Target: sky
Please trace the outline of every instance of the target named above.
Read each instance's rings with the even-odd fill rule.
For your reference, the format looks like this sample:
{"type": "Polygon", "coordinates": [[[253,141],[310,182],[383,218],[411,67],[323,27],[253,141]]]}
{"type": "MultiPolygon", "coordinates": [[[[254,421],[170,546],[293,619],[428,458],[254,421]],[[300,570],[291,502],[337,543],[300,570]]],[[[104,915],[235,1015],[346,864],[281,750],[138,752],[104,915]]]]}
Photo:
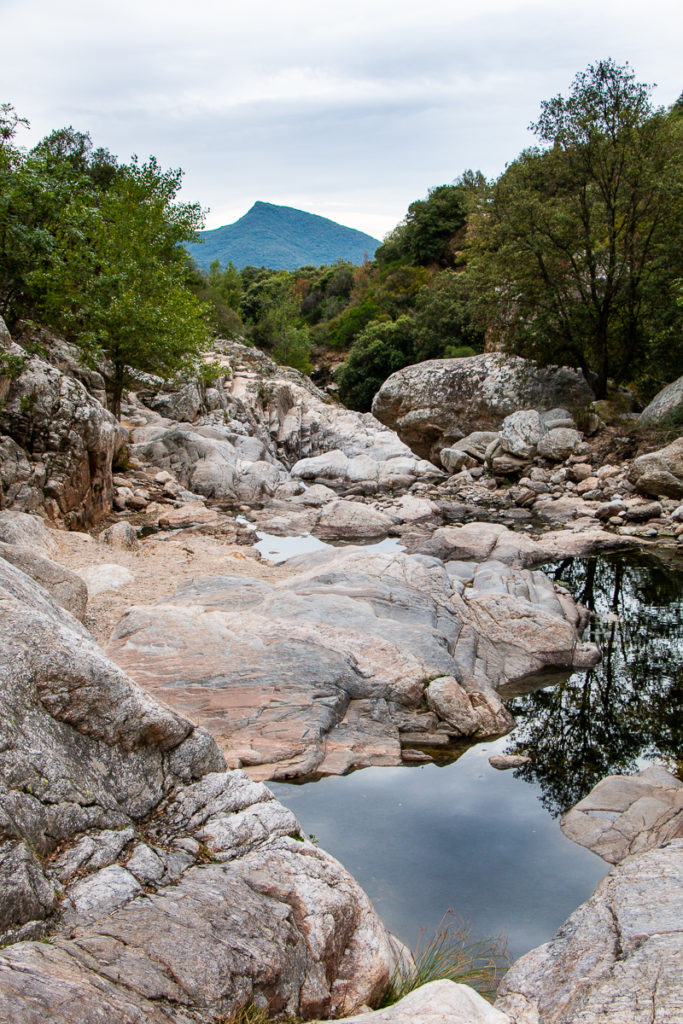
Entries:
{"type": "Polygon", "coordinates": [[[0,30],[3,40],[0,68],[0,102],[10,102],[32,125],[17,141],[30,147],[51,130],[71,124],[123,159],[154,154],[163,166],[184,168],[182,199],[202,203],[210,229],[234,221],[257,200],[302,208],[381,238],[404,217],[410,203],[472,167],[493,178],[534,139],[527,126],[538,116],[541,100],[569,91],[573,75],[606,56],[631,65],[639,81],[655,83],[654,104],[670,105],[683,91],[683,6],[679,0],[572,0],[411,0],[349,0],[331,5],[315,0],[184,0],[99,0],[0,0],[0,30]]]}

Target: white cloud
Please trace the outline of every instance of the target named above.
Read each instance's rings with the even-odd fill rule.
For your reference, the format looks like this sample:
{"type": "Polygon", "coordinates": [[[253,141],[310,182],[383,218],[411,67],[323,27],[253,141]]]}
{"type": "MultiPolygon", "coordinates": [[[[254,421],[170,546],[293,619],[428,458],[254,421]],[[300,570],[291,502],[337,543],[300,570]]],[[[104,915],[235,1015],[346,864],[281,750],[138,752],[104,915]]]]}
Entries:
{"type": "Polygon", "coordinates": [[[0,96],[33,122],[32,142],[51,129],[71,122],[123,157],[154,152],[163,163],[186,169],[185,195],[212,207],[211,227],[237,217],[257,199],[301,206],[380,235],[393,226],[413,200],[472,165],[493,176],[531,140],[525,128],[537,114],[540,100],[568,88],[574,73],[602,56],[630,62],[641,80],[660,82],[657,100],[670,103],[680,93],[680,4],[664,0],[648,3],[582,0],[549,4],[543,0],[422,0],[352,0],[324,9],[317,0],[254,0],[250,5],[198,0],[193,4],[152,0],[105,0],[96,6],[89,0],[2,0],[3,60],[0,70],[0,96]]]}

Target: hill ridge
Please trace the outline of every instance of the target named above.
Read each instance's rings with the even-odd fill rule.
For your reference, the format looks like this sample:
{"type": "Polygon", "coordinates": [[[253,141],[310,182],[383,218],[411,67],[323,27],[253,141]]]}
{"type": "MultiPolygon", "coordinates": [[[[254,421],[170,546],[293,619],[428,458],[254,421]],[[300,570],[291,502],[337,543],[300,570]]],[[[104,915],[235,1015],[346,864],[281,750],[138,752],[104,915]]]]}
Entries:
{"type": "Polygon", "coordinates": [[[188,251],[200,268],[208,269],[212,261],[218,259],[223,267],[230,259],[239,270],[248,265],[263,266],[273,269],[293,270],[305,265],[333,264],[340,260],[360,264],[365,256],[372,258],[380,242],[371,236],[327,218],[291,207],[257,200],[243,216],[231,224],[199,232],[202,242],[185,244],[188,251]]]}

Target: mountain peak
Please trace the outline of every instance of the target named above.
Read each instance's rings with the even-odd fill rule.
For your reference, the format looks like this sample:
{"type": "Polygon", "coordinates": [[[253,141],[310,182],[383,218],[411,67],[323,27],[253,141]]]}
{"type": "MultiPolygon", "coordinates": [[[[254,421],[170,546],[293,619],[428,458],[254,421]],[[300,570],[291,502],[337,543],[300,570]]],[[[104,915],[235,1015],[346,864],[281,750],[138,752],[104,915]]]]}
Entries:
{"type": "Polygon", "coordinates": [[[232,224],[200,232],[201,243],[189,243],[186,247],[198,266],[207,269],[216,258],[224,266],[230,259],[239,270],[248,265],[262,266],[274,269],[294,270],[303,265],[330,265],[340,260],[360,264],[365,256],[372,257],[380,242],[371,236],[323,217],[293,208],[257,200],[244,215],[232,224]]]}

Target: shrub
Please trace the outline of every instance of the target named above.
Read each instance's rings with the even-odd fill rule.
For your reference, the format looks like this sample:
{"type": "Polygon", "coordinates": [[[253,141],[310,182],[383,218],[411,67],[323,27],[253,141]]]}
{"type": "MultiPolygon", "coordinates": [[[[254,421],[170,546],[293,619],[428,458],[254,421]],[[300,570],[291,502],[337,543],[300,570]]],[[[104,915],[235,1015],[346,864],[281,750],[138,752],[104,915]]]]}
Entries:
{"type": "Polygon", "coordinates": [[[490,999],[494,996],[501,979],[509,964],[505,941],[499,937],[471,941],[470,927],[467,923],[444,922],[453,912],[449,910],[444,914],[434,935],[429,939],[423,939],[422,930],[413,955],[414,965],[400,964],[394,972],[382,1003],[384,1007],[396,1002],[418,987],[435,980],[447,980],[471,986],[483,996],[490,999]]]}

